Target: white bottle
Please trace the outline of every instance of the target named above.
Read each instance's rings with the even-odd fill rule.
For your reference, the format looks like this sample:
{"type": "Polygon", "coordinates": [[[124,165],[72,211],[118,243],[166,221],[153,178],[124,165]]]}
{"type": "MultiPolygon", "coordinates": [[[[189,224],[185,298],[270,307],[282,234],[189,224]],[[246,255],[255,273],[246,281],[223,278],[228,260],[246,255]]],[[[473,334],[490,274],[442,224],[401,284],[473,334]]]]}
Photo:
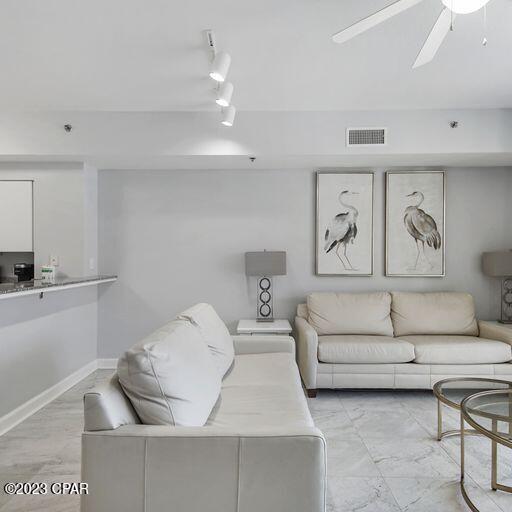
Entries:
{"type": "Polygon", "coordinates": [[[45,284],[51,284],[55,283],[55,266],[49,265],[45,265],[41,267],[41,272],[42,282],[45,284]]]}

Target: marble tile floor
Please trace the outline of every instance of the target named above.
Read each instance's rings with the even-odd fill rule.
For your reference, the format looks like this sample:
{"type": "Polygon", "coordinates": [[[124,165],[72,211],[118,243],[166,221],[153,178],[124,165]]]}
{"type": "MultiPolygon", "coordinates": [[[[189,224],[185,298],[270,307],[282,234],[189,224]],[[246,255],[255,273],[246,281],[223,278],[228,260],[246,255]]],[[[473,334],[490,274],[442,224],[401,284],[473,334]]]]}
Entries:
{"type": "MultiPolygon", "coordinates": [[[[325,433],[328,446],[328,512],[469,512],[459,492],[459,467],[460,445],[457,437],[436,441],[436,401],[430,391],[334,391],[322,390],[316,399],[307,399],[317,426],[325,433]]],[[[80,481],[80,434],[82,430],[82,396],[84,392],[110,376],[111,371],[100,370],[96,372],[0,438],[0,512],[79,512],[79,498],[72,496],[8,496],[2,492],[4,483],[11,481],[52,482],[57,481],[80,481]]],[[[472,497],[482,512],[503,512],[512,510],[512,495],[489,490],[490,466],[490,442],[480,437],[469,437],[467,447],[468,488],[472,497]]],[[[500,472],[504,483],[512,484],[512,452],[501,449],[500,472]]],[[[445,408],[445,428],[458,428],[458,413],[445,408]]]]}

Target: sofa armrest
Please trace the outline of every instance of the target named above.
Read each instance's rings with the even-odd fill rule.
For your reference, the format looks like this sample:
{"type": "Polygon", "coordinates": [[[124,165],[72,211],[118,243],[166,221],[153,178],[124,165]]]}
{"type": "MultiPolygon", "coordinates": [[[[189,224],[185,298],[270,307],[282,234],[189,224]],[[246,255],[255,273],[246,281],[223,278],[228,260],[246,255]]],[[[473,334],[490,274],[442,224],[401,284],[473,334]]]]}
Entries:
{"type": "Polygon", "coordinates": [[[512,345],[512,327],[505,326],[505,325],[489,321],[478,321],[479,329],[479,337],[503,342],[512,345]]]}
{"type": "Polygon", "coordinates": [[[326,456],[325,441],[320,431],[313,427],[290,429],[283,428],[242,430],[201,427],[184,427],[129,425],[105,432],[85,432],[82,437],[82,480],[89,483],[88,495],[81,496],[81,512],[109,512],[116,510],[139,512],[146,510],[162,510],[222,512],[240,510],[251,512],[260,510],[306,512],[325,512],[326,456]]]}
{"type": "Polygon", "coordinates": [[[314,329],[304,318],[296,317],[295,321],[295,325],[297,333],[297,360],[302,380],[307,389],[316,389],[316,383],[318,367],[318,335],[314,329]]]}
{"type": "Polygon", "coordinates": [[[234,335],[233,338],[235,353],[237,355],[248,354],[271,353],[288,353],[295,354],[295,343],[292,337],[285,335],[234,335]]]}

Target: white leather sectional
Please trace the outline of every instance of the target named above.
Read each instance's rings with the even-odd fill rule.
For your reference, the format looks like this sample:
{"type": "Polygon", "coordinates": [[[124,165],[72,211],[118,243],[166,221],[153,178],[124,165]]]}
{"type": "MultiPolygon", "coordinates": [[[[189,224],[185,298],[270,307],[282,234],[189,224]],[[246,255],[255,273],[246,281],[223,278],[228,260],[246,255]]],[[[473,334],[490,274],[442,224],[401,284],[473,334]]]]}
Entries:
{"type": "Polygon", "coordinates": [[[228,341],[234,353],[220,349],[218,342],[226,328],[217,324],[219,335],[213,335],[214,317],[205,318],[205,305],[198,305],[154,333],[131,349],[120,359],[118,370],[109,383],[86,394],[84,398],[85,428],[82,438],[82,481],[89,482],[89,494],[81,497],[81,512],[206,512],[325,512],[326,462],[325,441],[321,432],[315,427],[308,408],[295,359],[295,343],[289,336],[235,336],[228,341]],[[212,367],[218,369],[223,378],[220,383],[220,396],[203,426],[201,415],[208,403],[211,390],[219,386],[218,378],[209,374],[212,367]],[[212,352],[214,364],[205,371],[204,347],[198,346],[198,332],[212,352]],[[201,377],[193,378],[198,368],[189,352],[194,346],[200,355],[201,377]],[[204,399],[195,395],[206,386],[204,399]],[[141,415],[148,422],[159,424],[141,424],[141,415]]]}
{"type": "Polygon", "coordinates": [[[299,305],[295,324],[297,333],[297,355],[301,376],[310,396],[315,396],[317,388],[430,388],[439,380],[458,376],[492,377],[512,381],[512,329],[495,323],[476,320],[473,298],[469,294],[448,292],[430,293],[379,292],[358,294],[344,293],[314,293],[307,297],[307,304],[299,305]]]}

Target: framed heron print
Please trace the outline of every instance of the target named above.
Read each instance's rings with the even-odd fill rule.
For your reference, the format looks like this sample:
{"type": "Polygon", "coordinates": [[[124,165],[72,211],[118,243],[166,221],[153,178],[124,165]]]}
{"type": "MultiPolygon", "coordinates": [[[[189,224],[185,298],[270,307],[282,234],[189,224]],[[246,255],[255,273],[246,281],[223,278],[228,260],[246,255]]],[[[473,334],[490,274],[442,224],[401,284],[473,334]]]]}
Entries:
{"type": "Polygon", "coordinates": [[[316,176],[317,184],[316,243],[316,274],[327,276],[369,276],[373,274],[373,187],[374,175],[370,172],[353,172],[319,171],[316,176]]]}
{"type": "Polygon", "coordinates": [[[395,276],[443,277],[445,274],[445,171],[418,171],[402,172],[388,171],[386,175],[386,276],[395,276]]]}

